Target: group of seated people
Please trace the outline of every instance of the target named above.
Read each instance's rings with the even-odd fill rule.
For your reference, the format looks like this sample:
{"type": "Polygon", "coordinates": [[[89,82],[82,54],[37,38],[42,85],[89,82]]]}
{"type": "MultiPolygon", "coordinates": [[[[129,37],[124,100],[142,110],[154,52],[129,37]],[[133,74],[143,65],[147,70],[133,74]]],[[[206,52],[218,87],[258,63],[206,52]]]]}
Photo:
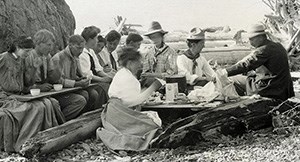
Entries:
{"type": "Polygon", "coordinates": [[[205,41],[205,30],[198,28],[192,28],[186,40],[189,48],[179,55],[169,46],[165,43],[164,38],[167,31],[163,30],[159,22],[152,22],[148,31],[143,35],[148,37],[154,44],[140,48],[143,37],[135,33],[129,33],[125,45],[120,46],[121,35],[115,30],[110,31],[104,38],[100,34],[101,30],[94,26],[85,27],[80,35],[70,35],[67,48],[51,56],[55,40],[54,34],[45,29],[38,31],[33,38],[22,36],[12,43],[8,51],[0,55],[0,73],[2,77],[0,84],[2,89],[0,99],[1,103],[0,116],[0,142],[0,149],[7,151],[19,151],[23,143],[39,131],[52,127],[74,118],[85,112],[99,108],[106,104],[101,116],[103,127],[97,129],[97,136],[110,148],[116,150],[144,150],[149,147],[151,141],[161,127],[161,121],[156,112],[150,111],[142,111],[140,106],[152,93],[166,83],[161,79],[152,80],[147,86],[142,85],[139,80],[141,73],[153,73],[160,74],[162,78],[169,75],[179,74],[185,76],[189,85],[204,85],[210,81],[215,81],[217,77],[230,77],[235,84],[240,95],[247,95],[256,94],[281,100],[294,96],[293,88],[285,49],[280,44],[270,41],[267,37],[264,26],[259,24],[255,25],[248,31],[251,45],[255,47],[254,51],[246,57],[231,67],[214,71],[206,60],[200,53],[204,47],[205,41]],[[66,87],[82,87],[82,89],[74,92],[61,94],[26,102],[17,101],[11,98],[9,94],[27,94],[31,88],[37,88],[44,92],[51,91],[53,83],[59,83],[66,87]],[[24,109],[23,114],[17,109],[24,109]]]}

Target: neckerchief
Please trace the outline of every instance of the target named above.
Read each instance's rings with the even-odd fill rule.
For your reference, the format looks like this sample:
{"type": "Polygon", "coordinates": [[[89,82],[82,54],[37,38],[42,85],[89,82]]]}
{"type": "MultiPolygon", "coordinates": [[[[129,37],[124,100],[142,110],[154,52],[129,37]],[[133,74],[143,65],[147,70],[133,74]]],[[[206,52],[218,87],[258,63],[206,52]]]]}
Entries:
{"type": "Polygon", "coordinates": [[[195,74],[196,72],[196,67],[198,66],[198,62],[197,64],[196,59],[200,57],[200,53],[199,53],[195,55],[194,56],[190,50],[188,50],[183,53],[186,57],[187,57],[193,61],[192,74],[195,74]]]}
{"type": "Polygon", "coordinates": [[[155,50],[154,58],[153,63],[154,61],[152,68],[152,72],[156,72],[155,71],[157,64],[158,60],[157,59],[158,56],[166,51],[169,47],[169,46],[163,43],[163,47],[160,49],[159,49],[155,47],[154,46],[155,50]]]}

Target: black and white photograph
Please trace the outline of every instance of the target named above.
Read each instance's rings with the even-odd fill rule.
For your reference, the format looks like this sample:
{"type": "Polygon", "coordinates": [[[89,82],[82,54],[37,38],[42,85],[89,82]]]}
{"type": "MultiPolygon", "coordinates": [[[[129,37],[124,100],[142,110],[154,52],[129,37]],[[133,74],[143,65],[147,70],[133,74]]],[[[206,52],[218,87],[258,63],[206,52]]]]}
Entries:
{"type": "Polygon", "coordinates": [[[300,0],[62,0],[0,0],[0,162],[200,162],[259,162],[300,161],[300,0]]]}

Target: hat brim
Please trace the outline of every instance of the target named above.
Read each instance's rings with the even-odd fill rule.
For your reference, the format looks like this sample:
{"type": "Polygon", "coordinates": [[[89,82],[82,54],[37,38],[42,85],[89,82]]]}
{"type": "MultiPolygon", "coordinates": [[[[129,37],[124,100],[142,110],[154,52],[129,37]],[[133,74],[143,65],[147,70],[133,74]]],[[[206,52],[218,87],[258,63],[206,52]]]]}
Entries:
{"type": "Polygon", "coordinates": [[[167,34],[168,32],[169,31],[165,31],[161,29],[157,29],[159,30],[155,30],[145,33],[144,36],[148,36],[152,34],[157,33],[167,34]]]}
{"type": "Polygon", "coordinates": [[[258,32],[256,33],[248,33],[248,38],[252,38],[260,35],[267,34],[267,32],[258,32]]]}
{"type": "Polygon", "coordinates": [[[206,38],[204,37],[188,37],[187,40],[204,40],[206,38]]]}

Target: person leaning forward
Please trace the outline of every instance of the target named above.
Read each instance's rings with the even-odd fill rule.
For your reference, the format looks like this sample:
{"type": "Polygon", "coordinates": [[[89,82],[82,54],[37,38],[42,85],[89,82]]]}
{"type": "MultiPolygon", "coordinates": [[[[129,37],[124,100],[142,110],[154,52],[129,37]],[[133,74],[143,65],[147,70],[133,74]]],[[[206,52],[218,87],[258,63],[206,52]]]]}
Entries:
{"type": "MultiPolygon", "coordinates": [[[[28,56],[25,59],[25,82],[26,86],[35,88],[39,88],[43,92],[52,90],[52,83],[54,83],[60,79],[61,73],[59,69],[53,65],[54,63],[52,62],[50,53],[54,44],[55,38],[53,34],[49,31],[45,29],[42,29],[35,34],[33,39],[35,46],[33,50],[29,52],[28,56]]],[[[53,97],[58,100],[66,120],[69,120],[78,116],[85,106],[87,102],[83,96],[78,94],[72,93],[62,94],[53,97]]]]}
{"type": "Polygon", "coordinates": [[[102,94],[102,90],[99,89],[103,89],[106,93],[107,98],[108,98],[107,94],[110,82],[112,81],[112,76],[107,73],[103,72],[103,68],[99,63],[99,61],[93,49],[96,47],[97,43],[97,36],[100,32],[100,29],[94,26],[90,26],[85,28],[84,29],[81,34],[81,35],[85,40],[86,41],[85,46],[82,53],[79,57],[80,66],[83,74],[83,76],[90,78],[92,82],[97,83],[101,87],[96,89],[100,90],[97,92],[102,94]]]}
{"type": "MultiPolygon", "coordinates": [[[[63,83],[63,87],[83,87],[85,91],[80,91],[77,93],[83,95],[88,102],[87,103],[86,108],[82,111],[84,112],[95,109],[101,107],[102,104],[106,103],[107,100],[105,96],[99,96],[98,92],[93,88],[95,87],[88,87],[90,83],[90,79],[83,77],[83,76],[79,62],[79,56],[82,52],[85,44],[85,41],[83,37],[79,35],[73,35],[69,38],[69,42],[67,47],[63,50],[53,56],[51,60],[54,62],[60,63],[57,65],[53,65],[59,67],[62,74],[59,83],[63,83]]],[[[104,89],[103,92],[105,94],[104,89]]]]}
{"type": "Polygon", "coordinates": [[[288,63],[287,52],[283,46],[279,43],[275,43],[267,38],[267,33],[265,30],[265,26],[261,24],[254,24],[248,32],[250,44],[256,49],[250,53],[250,54],[234,65],[225,69],[219,69],[216,73],[220,76],[229,76],[238,86],[240,90],[242,86],[248,95],[257,94],[264,97],[268,97],[281,100],[285,100],[290,97],[294,96],[293,84],[292,82],[288,63]],[[233,77],[238,74],[246,73],[248,72],[247,76],[241,76],[237,79],[233,77]]]}

